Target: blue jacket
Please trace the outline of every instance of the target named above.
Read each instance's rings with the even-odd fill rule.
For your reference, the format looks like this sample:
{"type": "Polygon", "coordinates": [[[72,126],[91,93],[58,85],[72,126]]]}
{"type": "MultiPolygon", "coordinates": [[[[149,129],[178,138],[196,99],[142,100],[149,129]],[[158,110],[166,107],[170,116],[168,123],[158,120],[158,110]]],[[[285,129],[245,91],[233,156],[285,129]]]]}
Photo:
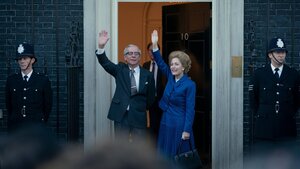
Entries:
{"type": "Polygon", "coordinates": [[[163,60],[159,51],[155,51],[157,52],[153,52],[154,57],[157,64],[159,68],[162,72],[167,78],[167,84],[163,95],[159,103],[160,108],[164,111],[164,115],[163,115],[161,123],[166,124],[169,126],[173,125],[179,127],[183,126],[183,131],[192,132],[192,128],[194,119],[195,111],[194,106],[195,108],[196,85],[194,81],[193,81],[185,74],[179,81],[175,82],[175,79],[171,72],[170,68],[163,60]]]}

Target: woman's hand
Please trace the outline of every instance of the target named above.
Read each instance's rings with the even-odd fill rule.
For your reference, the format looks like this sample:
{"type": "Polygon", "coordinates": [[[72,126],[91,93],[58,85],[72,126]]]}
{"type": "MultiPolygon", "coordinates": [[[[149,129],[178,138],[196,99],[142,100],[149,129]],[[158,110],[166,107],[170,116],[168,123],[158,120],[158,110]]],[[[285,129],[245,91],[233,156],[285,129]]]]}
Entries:
{"type": "Polygon", "coordinates": [[[190,137],[190,133],[184,131],[182,134],[182,139],[185,140],[189,139],[190,137]]]}
{"type": "Polygon", "coordinates": [[[157,30],[154,30],[151,35],[152,47],[154,49],[158,49],[158,44],[157,46],[158,42],[158,34],[157,30]]]}

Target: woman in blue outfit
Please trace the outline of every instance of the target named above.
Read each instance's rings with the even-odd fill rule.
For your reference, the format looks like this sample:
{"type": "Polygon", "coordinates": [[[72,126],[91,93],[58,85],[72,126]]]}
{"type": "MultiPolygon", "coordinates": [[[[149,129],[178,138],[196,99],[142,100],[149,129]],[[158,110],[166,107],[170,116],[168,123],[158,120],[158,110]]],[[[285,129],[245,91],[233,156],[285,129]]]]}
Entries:
{"type": "Polygon", "coordinates": [[[169,67],[163,60],[157,45],[158,39],[157,31],[154,30],[151,37],[153,46],[153,55],[156,62],[159,68],[167,78],[167,82],[164,93],[159,103],[160,108],[163,110],[163,113],[160,125],[158,140],[158,148],[161,153],[166,156],[171,158],[175,156],[179,145],[182,139],[184,140],[181,148],[181,152],[185,152],[190,150],[189,146],[188,139],[190,139],[192,144],[192,148],[194,148],[193,125],[195,110],[194,112],[196,91],[196,86],[195,82],[190,79],[187,75],[187,73],[191,67],[191,61],[189,56],[185,53],[181,51],[174,51],[170,53],[169,58],[169,67]]]}

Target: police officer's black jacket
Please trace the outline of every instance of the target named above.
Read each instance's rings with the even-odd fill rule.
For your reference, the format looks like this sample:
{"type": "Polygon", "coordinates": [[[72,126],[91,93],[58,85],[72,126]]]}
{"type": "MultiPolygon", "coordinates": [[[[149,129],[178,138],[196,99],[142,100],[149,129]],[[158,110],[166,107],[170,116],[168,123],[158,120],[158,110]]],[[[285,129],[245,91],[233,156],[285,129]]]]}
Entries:
{"type": "Polygon", "coordinates": [[[27,83],[24,81],[21,73],[16,73],[12,75],[7,78],[6,87],[6,106],[8,114],[8,127],[12,128],[23,123],[30,122],[28,123],[35,122],[45,122],[48,120],[49,114],[51,110],[52,104],[52,91],[50,82],[47,76],[36,73],[34,70],[32,74],[27,83]]]}
{"type": "Polygon", "coordinates": [[[294,69],[284,64],[281,75],[279,79],[275,76],[270,65],[263,66],[265,67],[257,69],[254,73],[249,85],[250,107],[252,111],[254,118],[254,136],[257,138],[269,139],[273,139],[287,137],[296,135],[296,129],[295,114],[299,106],[300,97],[299,90],[299,84],[300,84],[298,72],[294,69]]]}

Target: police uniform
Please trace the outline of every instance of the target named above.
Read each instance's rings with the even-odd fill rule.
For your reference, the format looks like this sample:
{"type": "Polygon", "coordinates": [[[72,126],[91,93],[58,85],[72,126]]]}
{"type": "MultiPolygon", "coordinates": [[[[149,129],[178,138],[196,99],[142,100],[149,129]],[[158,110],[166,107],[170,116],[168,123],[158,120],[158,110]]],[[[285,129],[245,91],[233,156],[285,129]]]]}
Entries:
{"type": "MultiPolygon", "coordinates": [[[[254,137],[261,139],[274,139],[287,138],[292,136],[296,136],[296,121],[295,117],[299,104],[299,83],[300,85],[298,72],[294,69],[284,64],[281,75],[279,78],[276,77],[270,65],[265,65],[264,67],[257,69],[254,73],[249,85],[250,107],[253,113],[254,117],[254,137]]],[[[283,40],[279,38],[275,38],[270,41],[269,52],[273,50],[283,50],[287,52],[284,45],[283,40]]]]}
{"type": "MultiPolygon", "coordinates": [[[[42,123],[47,121],[51,110],[52,104],[52,91],[50,82],[47,76],[37,73],[33,69],[33,71],[28,81],[24,79],[21,72],[10,75],[7,79],[6,86],[6,104],[8,115],[8,125],[9,129],[13,129],[18,128],[16,127],[25,123],[42,123]]],[[[28,56],[36,59],[34,53],[33,46],[26,43],[18,45],[17,56],[16,60],[20,59],[20,57],[28,56]]]]}

